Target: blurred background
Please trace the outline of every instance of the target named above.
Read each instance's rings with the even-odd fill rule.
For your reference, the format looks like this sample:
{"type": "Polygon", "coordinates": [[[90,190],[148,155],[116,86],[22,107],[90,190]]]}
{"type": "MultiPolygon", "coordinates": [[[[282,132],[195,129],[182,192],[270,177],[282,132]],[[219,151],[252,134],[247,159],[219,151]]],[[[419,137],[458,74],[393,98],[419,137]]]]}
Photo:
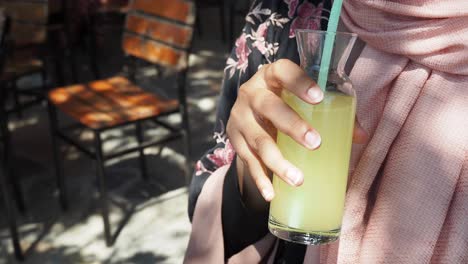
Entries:
{"type": "Polygon", "coordinates": [[[1,155],[0,194],[0,263],[182,263],[191,228],[187,214],[187,184],[195,161],[211,146],[217,100],[226,59],[241,28],[250,5],[250,0],[129,0],[0,0],[1,20],[0,77],[1,155]]]}

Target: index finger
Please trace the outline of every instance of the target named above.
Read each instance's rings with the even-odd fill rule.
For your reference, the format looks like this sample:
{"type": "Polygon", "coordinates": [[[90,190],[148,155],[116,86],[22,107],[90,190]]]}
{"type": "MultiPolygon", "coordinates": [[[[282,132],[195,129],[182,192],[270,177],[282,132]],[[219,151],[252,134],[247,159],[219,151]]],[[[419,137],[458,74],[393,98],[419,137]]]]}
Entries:
{"type": "Polygon", "coordinates": [[[306,73],[300,66],[287,59],[281,59],[264,67],[264,79],[268,88],[279,95],[282,89],[286,89],[291,92],[304,101],[313,104],[318,104],[323,100],[324,94],[320,88],[306,73]]]}

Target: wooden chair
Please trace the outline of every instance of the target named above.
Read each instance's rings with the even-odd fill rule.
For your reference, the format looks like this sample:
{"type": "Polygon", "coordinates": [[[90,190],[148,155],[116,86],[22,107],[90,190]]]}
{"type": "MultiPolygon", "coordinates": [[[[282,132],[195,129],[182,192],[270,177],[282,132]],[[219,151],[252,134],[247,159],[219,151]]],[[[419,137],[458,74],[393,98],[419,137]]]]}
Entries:
{"type": "MultiPolygon", "coordinates": [[[[4,71],[0,79],[6,83],[8,90],[12,93],[15,104],[13,108],[8,112],[16,112],[20,113],[23,109],[43,101],[44,97],[43,91],[46,89],[47,76],[47,62],[54,62],[56,74],[57,83],[63,85],[64,81],[63,72],[63,68],[60,62],[61,58],[71,59],[71,52],[68,48],[68,38],[64,15],[58,22],[55,18],[59,17],[61,12],[54,6],[50,9],[54,11],[54,16],[50,16],[48,0],[0,0],[0,5],[5,11],[6,16],[10,17],[11,23],[11,28],[10,33],[7,37],[10,42],[10,51],[7,57],[4,71]],[[29,89],[19,90],[17,86],[17,81],[22,77],[38,73],[42,76],[42,85],[39,87],[30,87],[29,89]],[[24,102],[20,101],[20,95],[27,95],[31,100],[24,102]],[[59,42],[63,42],[61,48],[55,44],[59,42]]],[[[72,72],[72,77],[76,80],[74,64],[71,62],[72,72]]]]}
{"type": "MultiPolygon", "coordinates": [[[[17,179],[13,177],[10,160],[11,154],[10,152],[11,148],[10,133],[8,129],[8,120],[6,111],[4,107],[5,94],[4,83],[0,82],[0,132],[2,147],[2,158],[0,166],[2,170],[0,173],[0,191],[2,194],[5,210],[5,215],[9,228],[12,239],[13,246],[16,258],[19,260],[23,260],[23,255],[19,240],[15,209],[13,204],[11,195],[14,194],[20,210],[24,210],[24,205],[22,201],[22,197],[17,179]],[[11,185],[13,189],[10,188],[11,185]]],[[[0,73],[3,73],[3,67],[7,51],[6,40],[6,33],[10,28],[2,11],[0,17],[0,73]]]]}
{"type": "MultiPolygon", "coordinates": [[[[177,88],[178,92],[178,100],[169,100],[145,91],[134,83],[134,70],[127,71],[126,76],[118,76],[92,82],[53,89],[49,93],[50,124],[53,132],[54,158],[62,208],[67,209],[66,190],[58,146],[55,138],[57,137],[75,146],[90,157],[97,161],[97,179],[106,243],[109,247],[114,241],[109,222],[108,202],[104,162],[112,158],[133,152],[138,152],[142,176],[146,179],[146,164],[143,150],[148,147],[164,143],[174,139],[182,137],[184,141],[186,160],[186,180],[189,181],[189,130],[185,89],[185,82],[188,63],[188,55],[191,44],[193,25],[195,18],[195,8],[192,2],[181,0],[132,0],[129,5],[122,42],[122,48],[129,58],[139,59],[178,72],[177,88]],[[124,126],[134,123],[138,146],[105,155],[102,150],[101,133],[109,129],[124,126]],[[56,108],[94,133],[94,149],[90,150],[66,134],[63,128],[59,128],[57,119],[56,108]],[[162,139],[149,141],[144,139],[143,130],[143,125],[145,121],[157,123],[172,133],[162,139]],[[181,127],[176,127],[165,122],[159,118],[178,112],[182,115],[181,127]]],[[[128,68],[133,69],[135,65],[131,63],[128,68]]]]}

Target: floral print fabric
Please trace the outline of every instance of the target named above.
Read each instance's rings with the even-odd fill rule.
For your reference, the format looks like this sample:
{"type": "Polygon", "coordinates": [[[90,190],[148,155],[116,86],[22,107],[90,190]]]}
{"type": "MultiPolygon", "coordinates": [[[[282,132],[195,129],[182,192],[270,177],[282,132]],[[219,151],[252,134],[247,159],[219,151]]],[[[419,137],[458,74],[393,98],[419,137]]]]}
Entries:
{"type": "Polygon", "coordinates": [[[197,198],[206,180],[215,170],[224,165],[230,164],[236,155],[225,133],[225,129],[231,109],[237,97],[237,91],[241,84],[248,80],[262,65],[270,63],[282,58],[287,58],[299,64],[297,48],[294,32],[297,29],[319,29],[323,18],[328,11],[320,0],[256,0],[253,4],[245,19],[245,25],[241,34],[235,42],[235,46],[230,56],[227,60],[220,98],[218,105],[217,120],[214,136],[216,145],[211,149],[197,162],[195,171],[190,188],[189,199],[189,214],[192,218],[197,198]]]}

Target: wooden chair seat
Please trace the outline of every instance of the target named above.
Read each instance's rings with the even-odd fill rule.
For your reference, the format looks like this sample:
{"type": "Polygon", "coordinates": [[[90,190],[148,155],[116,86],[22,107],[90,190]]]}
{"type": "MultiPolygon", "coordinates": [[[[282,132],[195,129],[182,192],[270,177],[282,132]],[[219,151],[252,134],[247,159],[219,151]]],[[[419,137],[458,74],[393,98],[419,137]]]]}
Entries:
{"type": "Polygon", "coordinates": [[[90,82],[91,83],[74,85],[55,89],[49,92],[49,98],[52,103],[69,116],[86,126],[93,129],[103,129],[124,124],[131,121],[136,121],[146,119],[177,110],[178,106],[177,100],[167,100],[157,97],[153,94],[145,91],[124,77],[113,77],[108,79],[90,82]]]}

